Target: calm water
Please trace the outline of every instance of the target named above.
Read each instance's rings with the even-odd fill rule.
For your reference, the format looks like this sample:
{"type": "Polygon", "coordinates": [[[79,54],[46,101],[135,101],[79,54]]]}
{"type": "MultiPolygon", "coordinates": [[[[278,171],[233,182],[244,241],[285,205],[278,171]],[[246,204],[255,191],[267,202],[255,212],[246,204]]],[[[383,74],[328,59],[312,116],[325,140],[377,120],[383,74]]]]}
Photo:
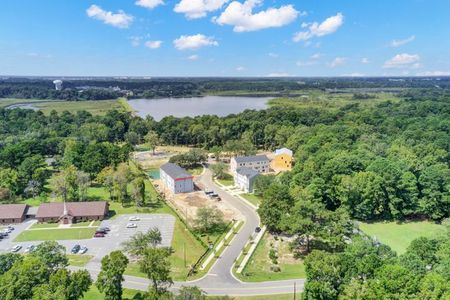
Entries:
{"type": "Polygon", "coordinates": [[[211,115],[226,116],[230,114],[235,114],[243,111],[247,109],[253,109],[258,110],[267,108],[267,101],[273,98],[267,97],[236,97],[214,96],[206,96],[204,97],[180,98],[146,99],[138,99],[130,100],[129,103],[134,110],[136,110],[138,115],[142,117],[149,115],[153,116],[154,119],[158,121],[167,116],[184,117],[189,116],[191,117],[203,115],[211,115]]]}

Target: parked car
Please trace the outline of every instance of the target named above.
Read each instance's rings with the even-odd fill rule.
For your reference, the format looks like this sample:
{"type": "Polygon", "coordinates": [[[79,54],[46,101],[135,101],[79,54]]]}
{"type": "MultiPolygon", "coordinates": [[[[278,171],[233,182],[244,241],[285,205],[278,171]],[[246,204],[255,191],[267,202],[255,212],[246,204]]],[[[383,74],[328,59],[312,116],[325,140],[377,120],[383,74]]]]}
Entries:
{"type": "Polygon", "coordinates": [[[78,252],[78,254],[83,254],[87,252],[88,250],[89,249],[85,246],[82,246],[78,252]]]}
{"type": "Polygon", "coordinates": [[[6,238],[8,235],[8,233],[6,232],[0,232],[0,236],[3,238],[6,238]]]}
{"type": "Polygon", "coordinates": [[[133,223],[128,223],[126,226],[126,228],[137,228],[137,224],[133,223]]]}
{"type": "Polygon", "coordinates": [[[210,191],[206,190],[203,192],[207,195],[214,194],[214,191],[210,191]]]}
{"type": "Polygon", "coordinates": [[[95,238],[104,237],[105,237],[105,234],[101,232],[96,232],[94,235],[95,238]]]}
{"type": "Polygon", "coordinates": [[[7,225],[7,229],[11,231],[13,231],[15,228],[13,226],[9,225],[8,227],[7,225]]]}
{"type": "Polygon", "coordinates": [[[21,251],[19,250],[23,248],[21,247],[23,246],[18,245],[14,246],[11,250],[11,252],[16,252],[21,251]]]}
{"type": "Polygon", "coordinates": [[[24,251],[24,253],[32,253],[36,248],[36,246],[34,245],[30,245],[26,247],[24,251]]]}
{"type": "Polygon", "coordinates": [[[261,229],[260,227],[256,227],[255,230],[256,233],[258,233],[262,230],[261,229]]]}
{"type": "Polygon", "coordinates": [[[76,244],[76,246],[75,244],[71,250],[71,253],[74,254],[78,253],[79,249],[80,251],[81,246],[78,244],[76,244]]]}
{"type": "Polygon", "coordinates": [[[138,221],[141,219],[139,217],[135,216],[131,216],[129,219],[129,221],[138,221]]]}
{"type": "Polygon", "coordinates": [[[107,231],[102,228],[98,228],[95,232],[96,233],[100,233],[107,234],[107,231]]]}
{"type": "Polygon", "coordinates": [[[105,232],[109,232],[110,230],[110,228],[108,227],[101,227],[97,229],[105,232]]]}

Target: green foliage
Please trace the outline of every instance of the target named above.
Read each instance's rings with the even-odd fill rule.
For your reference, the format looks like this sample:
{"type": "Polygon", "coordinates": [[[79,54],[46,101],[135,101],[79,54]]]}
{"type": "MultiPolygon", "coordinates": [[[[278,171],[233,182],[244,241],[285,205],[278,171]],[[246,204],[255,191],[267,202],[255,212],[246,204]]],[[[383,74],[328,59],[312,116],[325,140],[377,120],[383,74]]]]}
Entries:
{"type": "Polygon", "coordinates": [[[197,210],[195,222],[195,228],[198,232],[203,233],[212,233],[219,232],[224,229],[226,225],[224,220],[224,216],[222,211],[221,211],[215,207],[211,207],[205,206],[206,207],[201,207],[197,210]]]}
{"type": "Polygon", "coordinates": [[[124,280],[123,275],[128,264],[128,260],[126,256],[120,251],[113,251],[109,255],[102,257],[102,266],[96,282],[96,285],[100,292],[105,293],[105,300],[122,300],[122,281],[124,280]]]}
{"type": "Polygon", "coordinates": [[[139,232],[130,237],[127,241],[123,242],[122,244],[124,251],[136,257],[142,257],[148,247],[155,247],[162,242],[162,238],[159,229],[155,227],[155,228],[149,230],[145,233],[139,232]]]}
{"type": "Polygon", "coordinates": [[[169,161],[172,163],[178,164],[180,166],[186,168],[193,168],[198,166],[202,164],[207,158],[206,152],[200,149],[191,149],[191,150],[185,153],[176,155],[171,157],[169,161]]]}
{"type": "Polygon", "coordinates": [[[169,258],[172,252],[171,248],[147,248],[144,252],[142,257],[139,262],[140,271],[144,273],[151,282],[149,290],[150,295],[161,296],[166,294],[168,289],[173,283],[172,279],[170,275],[170,263],[169,258]]]}

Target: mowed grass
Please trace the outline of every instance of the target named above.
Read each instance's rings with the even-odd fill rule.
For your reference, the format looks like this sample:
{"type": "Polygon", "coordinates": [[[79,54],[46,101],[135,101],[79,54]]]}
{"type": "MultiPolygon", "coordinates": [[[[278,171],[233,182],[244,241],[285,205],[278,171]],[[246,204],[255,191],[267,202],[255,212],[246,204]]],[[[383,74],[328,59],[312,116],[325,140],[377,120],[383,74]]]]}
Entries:
{"type": "Polygon", "coordinates": [[[69,261],[69,265],[72,266],[80,267],[84,267],[93,257],[92,255],[80,254],[68,254],[66,255],[69,261]]]}
{"type": "Polygon", "coordinates": [[[26,230],[21,233],[15,238],[15,242],[37,241],[60,240],[72,240],[89,239],[93,237],[96,228],[71,228],[69,229],[53,229],[31,230],[26,230]]]}
{"type": "Polygon", "coordinates": [[[251,258],[241,274],[234,273],[241,281],[253,282],[270,281],[291,279],[306,278],[305,268],[302,260],[293,258],[289,248],[288,242],[284,241],[279,241],[280,245],[278,248],[278,265],[282,271],[278,272],[274,272],[269,269],[273,265],[269,257],[270,244],[271,240],[273,242],[268,233],[266,233],[261,240],[251,258]]]}
{"type": "Polygon", "coordinates": [[[33,103],[41,102],[47,100],[29,99],[25,99],[7,98],[0,98],[0,108],[1,108],[16,104],[33,103]]]}
{"type": "Polygon", "coordinates": [[[57,113],[61,113],[64,111],[68,111],[72,113],[76,113],[78,111],[87,111],[95,115],[104,115],[110,110],[116,110],[123,111],[125,110],[121,103],[117,100],[98,100],[94,101],[57,101],[45,102],[33,103],[33,105],[47,115],[54,109],[57,113]]]}
{"type": "Polygon", "coordinates": [[[390,222],[368,223],[360,223],[360,229],[368,235],[372,237],[376,237],[380,242],[389,246],[399,254],[404,253],[411,242],[415,239],[421,237],[433,238],[446,233],[444,226],[426,221],[420,222],[412,222],[402,223],[390,222]]]}
{"type": "Polygon", "coordinates": [[[242,197],[252,203],[253,205],[258,206],[261,204],[262,200],[262,198],[253,194],[247,193],[243,194],[241,194],[242,197]]]}
{"type": "Polygon", "coordinates": [[[61,224],[57,223],[35,223],[29,228],[32,229],[47,229],[56,228],[61,224]]]}

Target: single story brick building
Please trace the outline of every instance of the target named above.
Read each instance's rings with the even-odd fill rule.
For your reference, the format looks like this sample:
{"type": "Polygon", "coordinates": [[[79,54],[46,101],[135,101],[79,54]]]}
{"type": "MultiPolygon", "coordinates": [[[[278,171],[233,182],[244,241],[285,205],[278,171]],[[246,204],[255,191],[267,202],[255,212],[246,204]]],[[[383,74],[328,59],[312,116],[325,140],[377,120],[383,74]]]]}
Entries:
{"type": "Polygon", "coordinates": [[[40,205],[35,218],[40,222],[60,222],[64,224],[77,223],[75,222],[88,221],[103,220],[107,214],[109,209],[108,203],[104,201],[96,201],[92,202],[78,202],[56,203],[44,203],[40,205]]]}
{"type": "Polygon", "coordinates": [[[5,224],[20,223],[24,221],[25,220],[28,208],[28,205],[24,204],[2,204],[4,205],[0,205],[0,224],[5,224]]]}

